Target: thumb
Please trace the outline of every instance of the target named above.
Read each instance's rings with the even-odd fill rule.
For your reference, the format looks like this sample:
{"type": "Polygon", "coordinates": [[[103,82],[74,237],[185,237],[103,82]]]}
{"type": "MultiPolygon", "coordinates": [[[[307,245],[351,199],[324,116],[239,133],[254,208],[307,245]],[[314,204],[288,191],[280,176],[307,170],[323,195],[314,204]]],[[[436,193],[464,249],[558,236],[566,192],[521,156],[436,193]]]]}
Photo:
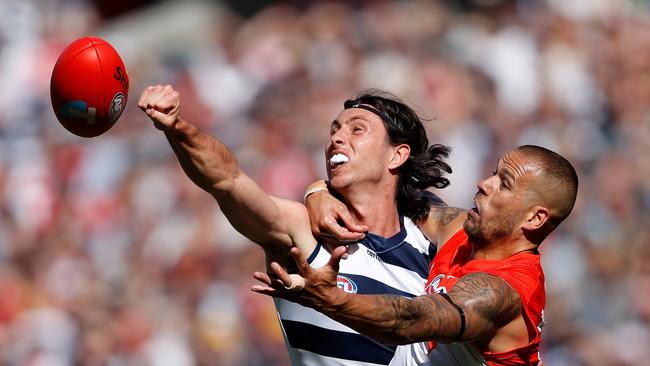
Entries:
{"type": "Polygon", "coordinates": [[[348,257],[346,256],[347,252],[347,248],[344,246],[339,246],[332,251],[331,256],[329,260],[327,265],[332,268],[332,269],[335,273],[339,273],[339,268],[340,262],[343,257],[348,257]]]}
{"type": "Polygon", "coordinates": [[[368,227],[364,225],[358,225],[355,220],[347,209],[338,213],[340,219],[348,230],[354,232],[360,233],[364,233],[368,231],[368,227]]]}
{"type": "Polygon", "coordinates": [[[163,130],[172,126],[173,124],[172,118],[166,114],[160,111],[153,108],[146,108],[145,112],[149,118],[153,121],[156,128],[163,130]]]}

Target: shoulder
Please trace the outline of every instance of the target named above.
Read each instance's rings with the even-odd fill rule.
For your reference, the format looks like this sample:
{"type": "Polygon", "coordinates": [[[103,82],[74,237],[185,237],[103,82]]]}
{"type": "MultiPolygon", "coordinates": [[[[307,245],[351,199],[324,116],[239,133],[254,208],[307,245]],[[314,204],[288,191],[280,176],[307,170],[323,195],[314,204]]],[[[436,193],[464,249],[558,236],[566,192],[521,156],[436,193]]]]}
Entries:
{"type": "Polygon", "coordinates": [[[432,205],[428,216],[418,222],[418,224],[422,231],[432,242],[436,242],[439,250],[455,233],[462,229],[466,216],[466,210],[460,208],[445,206],[440,206],[432,205]]]}

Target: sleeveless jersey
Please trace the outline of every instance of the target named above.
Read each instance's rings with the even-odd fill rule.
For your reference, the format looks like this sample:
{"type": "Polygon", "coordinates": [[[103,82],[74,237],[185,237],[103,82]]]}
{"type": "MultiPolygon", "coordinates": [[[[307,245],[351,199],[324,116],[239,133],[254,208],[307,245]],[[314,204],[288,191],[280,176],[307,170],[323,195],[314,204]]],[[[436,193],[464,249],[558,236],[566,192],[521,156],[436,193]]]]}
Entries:
{"type": "Polygon", "coordinates": [[[460,278],[467,274],[477,272],[485,273],[504,279],[521,297],[523,316],[529,333],[529,343],[522,347],[505,352],[495,353],[482,349],[476,344],[463,342],[444,344],[429,343],[431,363],[435,365],[461,365],[465,366],[482,365],[494,366],[501,365],[541,365],[539,353],[539,347],[541,339],[541,329],[543,325],[543,310],[545,303],[545,294],[544,275],[541,265],[539,254],[524,252],[499,260],[470,259],[472,249],[465,232],[462,228],[445,244],[437,254],[431,265],[429,277],[426,288],[427,293],[449,292],[460,278]]]}
{"type": "MultiPolygon", "coordinates": [[[[381,365],[428,365],[426,344],[422,343],[400,346],[385,345],[364,336],[315,310],[281,299],[274,299],[292,365],[336,366],[381,365]]],[[[405,217],[400,217],[400,232],[390,238],[386,238],[370,233],[360,242],[348,246],[349,258],[341,260],[337,281],[340,288],[347,292],[362,294],[393,294],[410,298],[423,294],[431,260],[435,253],[435,247],[424,236],[413,222],[405,217]]],[[[313,268],[323,267],[329,261],[330,253],[324,246],[318,244],[308,261],[313,268]]]]}

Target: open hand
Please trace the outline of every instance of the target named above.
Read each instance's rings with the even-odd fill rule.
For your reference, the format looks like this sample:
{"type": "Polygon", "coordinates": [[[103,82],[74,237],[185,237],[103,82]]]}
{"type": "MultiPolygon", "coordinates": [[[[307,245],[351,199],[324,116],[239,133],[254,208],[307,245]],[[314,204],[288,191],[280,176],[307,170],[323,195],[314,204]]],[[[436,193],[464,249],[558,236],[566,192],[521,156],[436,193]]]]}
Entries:
{"type": "Polygon", "coordinates": [[[329,262],[321,268],[313,268],[307,263],[307,259],[297,247],[291,248],[291,254],[298,267],[298,275],[290,275],[276,262],[271,263],[274,279],[266,273],[254,272],[253,277],[264,284],[251,286],[252,291],[269,296],[281,298],[309,307],[318,309],[336,306],[345,294],[337,285],[337,277],[340,260],[346,256],[346,247],[337,247],[332,253],[329,262]],[[303,280],[304,284],[295,282],[303,280]]]}

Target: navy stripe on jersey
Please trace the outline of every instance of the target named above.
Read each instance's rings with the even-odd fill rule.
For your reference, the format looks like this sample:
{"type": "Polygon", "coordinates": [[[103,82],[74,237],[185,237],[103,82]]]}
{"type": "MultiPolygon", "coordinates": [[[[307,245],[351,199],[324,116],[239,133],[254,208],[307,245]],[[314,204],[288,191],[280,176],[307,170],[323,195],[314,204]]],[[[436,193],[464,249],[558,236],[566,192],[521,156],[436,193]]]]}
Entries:
{"type": "Polygon", "coordinates": [[[321,328],[310,324],[288,320],[282,320],[282,324],[285,331],[291,347],[308,351],[325,356],[343,359],[388,365],[393,357],[396,347],[384,345],[359,334],[342,332],[321,328]]]}
{"type": "Polygon", "coordinates": [[[377,252],[377,254],[384,262],[404,268],[418,273],[421,278],[426,279],[428,278],[429,270],[429,264],[433,257],[429,257],[430,249],[428,254],[421,254],[417,249],[405,242],[385,252],[377,252]]]}
{"type": "Polygon", "coordinates": [[[366,233],[365,237],[359,242],[376,252],[379,252],[391,249],[402,242],[406,238],[407,234],[404,224],[404,217],[400,215],[399,217],[400,225],[400,231],[394,235],[388,238],[372,233],[366,233]]]}
{"type": "MultiPolygon", "coordinates": [[[[321,243],[317,241],[317,244],[310,255],[307,259],[307,263],[311,264],[317,256],[319,252],[321,249],[321,243]]],[[[286,269],[287,273],[292,274],[298,274],[298,267],[294,265],[294,266],[291,267],[286,269]]]]}
{"type": "Polygon", "coordinates": [[[338,273],[342,276],[347,277],[356,283],[358,290],[357,294],[378,294],[397,295],[411,298],[412,297],[417,296],[416,295],[397,289],[386,284],[380,281],[365,276],[352,274],[342,273],[338,273]]]}

